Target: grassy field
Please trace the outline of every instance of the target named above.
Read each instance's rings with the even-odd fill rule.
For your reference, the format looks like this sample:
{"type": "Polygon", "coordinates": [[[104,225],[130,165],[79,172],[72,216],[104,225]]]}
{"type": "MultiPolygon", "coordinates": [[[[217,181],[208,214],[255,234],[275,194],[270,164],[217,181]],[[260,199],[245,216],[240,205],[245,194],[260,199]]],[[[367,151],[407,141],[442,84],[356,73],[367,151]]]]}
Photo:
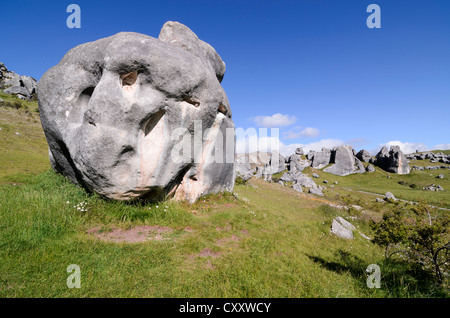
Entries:
{"type": "Polygon", "coordinates": [[[252,179],[246,184],[236,186],[234,192],[206,196],[193,205],[181,202],[166,201],[155,204],[131,204],[107,201],[86,192],[50,170],[47,157],[47,149],[40,126],[24,110],[0,107],[1,114],[0,199],[0,297],[449,297],[448,291],[437,288],[432,278],[401,262],[384,261],[384,251],[363,237],[359,232],[372,236],[367,221],[380,218],[382,211],[390,208],[391,204],[376,205],[372,196],[370,200],[361,200],[361,194],[344,188],[366,189],[384,193],[388,184],[397,196],[406,198],[410,191],[397,183],[397,178],[408,177],[391,175],[389,180],[384,172],[377,170],[374,177],[364,182],[362,176],[332,177],[321,172],[319,182],[325,178],[331,183],[336,180],[340,183],[334,187],[329,187],[324,198],[294,191],[281,185],[252,179]],[[354,216],[353,211],[335,208],[331,205],[343,204],[349,192],[353,201],[363,206],[364,210],[352,222],[357,228],[354,241],[338,239],[329,232],[331,220],[338,215],[349,219],[354,216]],[[369,264],[379,264],[382,274],[380,290],[367,288],[365,270],[369,264]],[[66,282],[68,277],[67,267],[72,264],[80,265],[81,272],[81,288],[68,289],[66,282]]]}
{"type": "Polygon", "coordinates": [[[50,166],[48,159],[48,148],[37,111],[38,106],[36,101],[23,101],[6,94],[0,92],[0,106],[0,168],[0,183],[9,182],[20,182],[22,176],[29,174],[37,174],[48,170],[50,166]]]}

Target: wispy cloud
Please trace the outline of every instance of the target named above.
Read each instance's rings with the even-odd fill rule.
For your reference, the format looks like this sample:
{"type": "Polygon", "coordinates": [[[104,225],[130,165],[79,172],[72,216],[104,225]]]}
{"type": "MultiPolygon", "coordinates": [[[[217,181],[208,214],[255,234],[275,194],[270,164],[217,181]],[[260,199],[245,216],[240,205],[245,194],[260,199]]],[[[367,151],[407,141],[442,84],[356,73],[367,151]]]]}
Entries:
{"type": "Polygon", "coordinates": [[[293,130],[290,130],[283,133],[284,140],[285,139],[289,139],[308,138],[312,138],[316,137],[320,134],[320,130],[316,128],[311,127],[307,127],[303,129],[300,128],[302,127],[297,127],[293,130]]]}
{"type": "Polygon", "coordinates": [[[258,127],[270,128],[275,127],[283,127],[291,125],[295,123],[296,121],[296,117],[294,116],[286,115],[279,113],[277,113],[270,116],[258,116],[248,119],[255,123],[258,127]]]}

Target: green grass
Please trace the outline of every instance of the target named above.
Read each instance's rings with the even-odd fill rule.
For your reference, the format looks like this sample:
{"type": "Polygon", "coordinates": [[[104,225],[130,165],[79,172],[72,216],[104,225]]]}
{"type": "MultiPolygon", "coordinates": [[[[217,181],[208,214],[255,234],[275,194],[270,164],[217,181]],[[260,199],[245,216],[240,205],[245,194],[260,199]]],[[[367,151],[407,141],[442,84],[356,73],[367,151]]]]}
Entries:
{"type": "Polygon", "coordinates": [[[20,182],[21,177],[31,173],[36,174],[46,171],[50,167],[48,159],[48,148],[44,134],[40,122],[39,115],[36,111],[38,106],[36,101],[24,101],[7,94],[0,93],[0,98],[6,102],[0,102],[0,168],[0,183],[11,182],[20,182]],[[8,105],[13,105],[18,104],[17,108],[8,105]]]}
{"type": "MultiPolygon", "coordinates": [[[[300,193],[279,184],[255,180],[236,186],[234,192],[206,196],[192,205],[182,202],[167,201],[153,204],[106,201],[85,191],[49,169],[46,143],[36,114],[31,117],[20,108],[0,107],[1,116],[0,191],[0,297],[449,297],[448,291],[439,290],[431,277],[404,263],[384,261],[384,251],[361,236],[358,231],[371,236],[368,220],[380,218],[382,211],[390,208],[391,204],[379,205],[364,200],[365,194],[344,190],[345,187],[376,190],[387,185],[396,190],[403,189],[392,174],[392,179],[386,180],[386,173],[377,170],[374,178],[364,180],[360,175],[338,178],[318,171],[318,185],[325,178],[331,182],[338,180],[339,184],[325,191],[326,198],[300,193]],[[107,235],[113,228],[130,229],[140,225],[166,227],[174,230],[159,240],[152,240],[141,243],[110,242],[100,240],[90,232],[94,228],[107,235]],[[350,217],[355,212],[333,208],[329,204],[343,204],[343,200],[363,205],[366,210],[351,222],[357,227],[354,240],[348,241],[329,234],[332,219],[337,216],[350,217]],[[369,289],[366,285],[366,269],[369,264],[378,264],[382,270],[381,289],[369,289]],[[69,275],[66,270],[70,264],[78,264],[81,269],[81,289],[69,289],[65,283],[69,275]],[[76,206],[83,201],[87,211],[78,210],[76,206]],[[18,130],[22,136],[14,135],[18,130]]],[[[401,198],[402,191],[391,191],[401,198]]]]}
{"type": "MultiPolygon", "coordinates": [[[[327,201],[293,191],[280,185],[253,180],[247,185],[236,187],[236,196],[227,193],[207,196],[193,205],[169,201],[151,205],[127,204],[120,202],[110,202],[88,194],[51,171],[30,178],[23,185],[15,186],[9,184],[0,186],[0,274],[0,297],[410,297],[443,296],[441,291],[431,288],[426,279],[418,282],[407,266],[386,263],[383,258],[383,251],[357,234],[353,242],[339,239],[329,234],[330,220],[337,215],[348,216],[347,212],[334,209],[326,205],[327,201]],[[94,227],[101,226],[106,230],[113,227],[128,228],[137,225],[156,225],[173,228],[175,234],[166,240],[132,244],[104,242],[86,233],[94,227]],[[364,270],[371,263],[379,264],[383,272],[382,288],[378,291],[367,288],[364,270]],[[78,264],[81,269],[81,289],[70,289],[66,286],[67,268],[71,264],[78,264]],[[86,202],[88,212],[81,212],[73,207],[80,202],[86,202]]],[[[369,235],[367,221],[361,220],[352,222],[369,235]]]]}

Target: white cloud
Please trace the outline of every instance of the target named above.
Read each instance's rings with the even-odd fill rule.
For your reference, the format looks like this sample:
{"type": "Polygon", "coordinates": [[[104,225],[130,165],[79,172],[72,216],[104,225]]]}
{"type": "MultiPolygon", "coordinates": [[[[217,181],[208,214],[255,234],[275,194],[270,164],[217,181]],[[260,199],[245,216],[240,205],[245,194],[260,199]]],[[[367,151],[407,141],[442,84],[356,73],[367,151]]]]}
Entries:
{"type": "Polygon", "coordinates": [[[331,149],[338,146],[345,144],[342,140],[336,139],[322,139],[322,140],[315,142],[304,144],[299,144],[280,145],[280,153],[284,155],[290,155],[294,153],[296,148],[301,147],[305,153],[305,154],[309,152],[311,150],[316,151],[320,151],[323,147],[331,149]]]}
{"type": "Polygon", "coordinates": [[[446,143],[448,144],[439,144],[434,147],[433,150],[449,150],[450,148],[450,143],[446,143]]]}
{"type": "Polygon", "coordinates": [[[322,147],[331,149],[345,143],[341,140],[337,139],[324,139],[319,141],[306,144],[295,143],[293,144],[285,144],[280,141],[278,137],[259,137],[255,134],[253,135],[249,135],[245,138],[240,138],[236,140],[236,153],[249,153],[258,151],[265,152],[270,152],[279,149],[280,154],[284,156],[289,156],[295,153],[295,148],[301,147],[307,154],[310,150],[317,151],[321,151],[322,147]]]}
{"type": "MultiPolygon", "coordinates": [[[[283,133],[285,139],[293,139],[309,137],[307,138],[313,138],[319,135],[320,133],[319,129],[311,127],[308,127],[300,131],[291,130],[283,133]]],[[[296,128],[299,129],[300,127],[296,128]]]]}
{"type": "Polygon", "coordinates": [[[399,146],[401,151],[406,154],[413,153],[417,151],[415,150],[421,151],[425,151],[432,150],[426,144],[422,143],[409,142],[393,141],[389,141],[389,142],[382,144],[381,144],[376,148],[371,151],[371,154],[374,155],[384,146],[386,146],[389,150],[390,146],[399,146]]]}
{"type": "Polygon", "coordinates": [[[259,116],[249,119],[252,121],[259,127],[264,127],[268,128],[275,127],[282,127],[291,125],[295,123],[296,121],[296,116],[284,115],[280,113],[276,113],[271,116],[259,116]]]}

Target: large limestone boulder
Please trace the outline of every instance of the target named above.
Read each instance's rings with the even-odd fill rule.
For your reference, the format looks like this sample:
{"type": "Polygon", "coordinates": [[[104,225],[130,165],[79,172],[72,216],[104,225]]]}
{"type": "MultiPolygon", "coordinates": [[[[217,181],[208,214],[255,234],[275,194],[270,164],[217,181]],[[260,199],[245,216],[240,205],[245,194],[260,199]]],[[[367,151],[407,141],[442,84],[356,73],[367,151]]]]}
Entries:
{"type": "Polygon", "coordinates": [[[382,148],[377,154],[375,164],[381,168],[386,171],[395,173],[400,174],[409,174],[411,169],[410,168],[406,157],[401,150],[399,146],[391,146],[389,152],[386,147],[382,147],[382,148]]]}
{"type": "Polygon", "coordinates": [[[296,171],[302,171],[307,167],[311,165],[311,161],[308,159],[303,159],[302,157],[304,153],[303,149],[301,148],[297,148],[294,154],[289,157],[287,166],[289,171],[293,172],[296,171]]]}
{"type": "Polygon", "coordinates": [[[330,163],[331,155],[331,150],[327,148],[321,148],[323,149],[319,152],[315,152],[313,157],[311,166],[314,168],[319,169],[321,169],[328,165],[330,163]]]}
{"type": "Polygon", "coordinates": [[[225,73],[225,63],[210,45],[202,41],[187,27],[177,22],[167,22],[162,28],[159,39],[138,33],[124,32],[92,42],[80,45],[70,50],[56,66],[47,71],[38,83],[39,108],[41,120],[50,149],[50,160],[54,169],[64,174],[73,181],[104,197],[119,200],[129,200],[139,198],[155,200],[168,196],[193,202],[202,195],[223,190],[232,191],[235,177],[234,160],[235,153],[234,129],[229,102],[220,83],[225,73]]]}
{"type": "Polygon", "coordinates": [[[357,159],[351,146],[349,145],[343,145],[338,147],[332,151],[331,162],[335,163],[322,171],[336,175],[343,176],[349,175],[355,173],[364,173],[365,169],[363,165],[359,159],[357,159]]]}
{"type": "Polygon", "coordinates": [[[369,162],[371,159],[372,158],[370,154],[367,150],[361,149],[356,155],[357,158],[362,162],[369,162]]]}

